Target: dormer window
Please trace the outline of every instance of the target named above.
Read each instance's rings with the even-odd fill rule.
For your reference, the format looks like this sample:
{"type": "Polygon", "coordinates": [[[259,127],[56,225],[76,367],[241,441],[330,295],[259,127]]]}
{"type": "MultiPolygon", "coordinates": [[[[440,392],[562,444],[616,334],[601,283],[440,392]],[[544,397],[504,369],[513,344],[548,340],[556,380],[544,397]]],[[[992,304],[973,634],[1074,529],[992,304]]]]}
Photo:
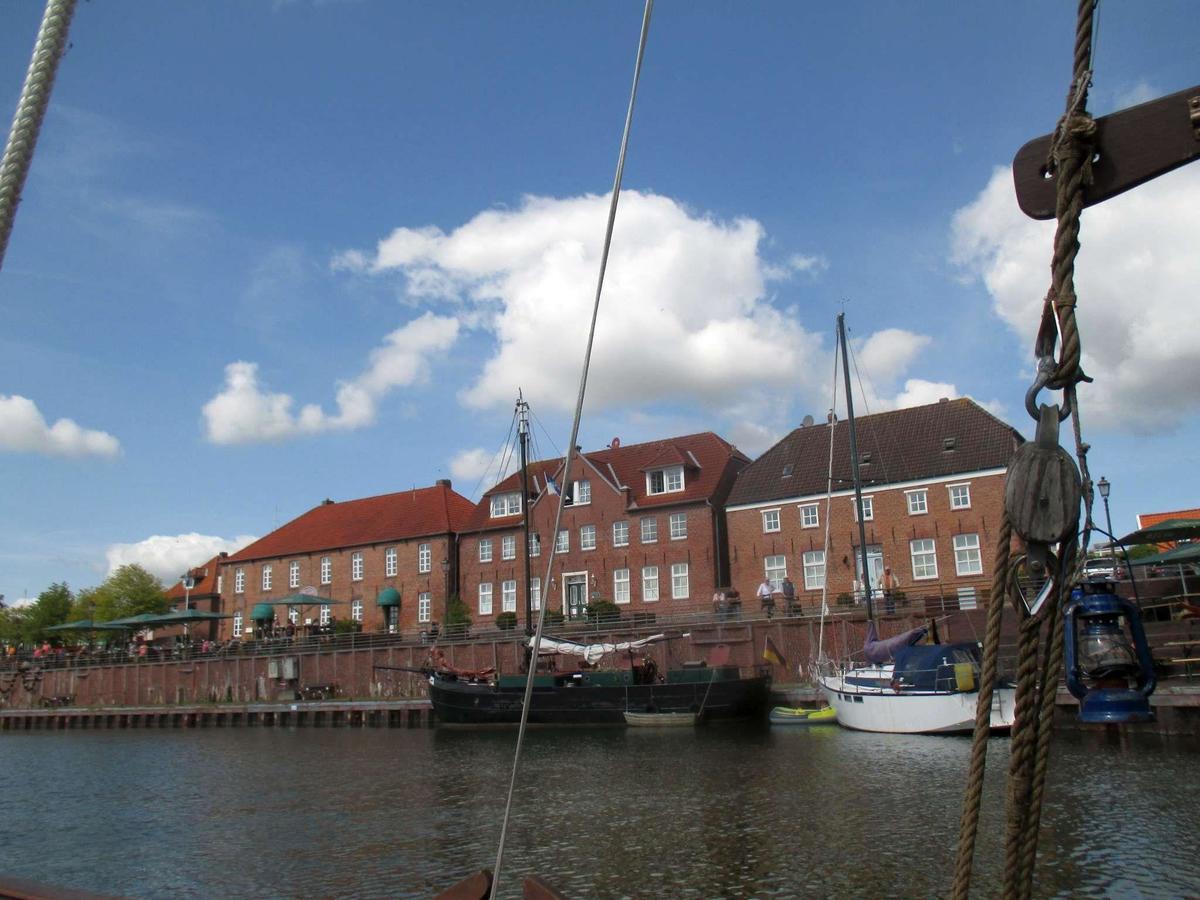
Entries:
{"type": "Polygon", "coordinates": [[[521,514],[521,496],[519,492],[512,492],[492,496],[490,500],[490,514],[493,518],[517,515],[521,514]]]}
{"type": "Polygon", "coordinates": [[[956,446],[956,437],[947,437],[943,439],[943,451],[948,452],[955,450],[956,446]]]}
{"type": "Polygon", "coordinates": [[[870,452],[863,452],[860,457],[860,465],[869,465],[871,462],[872,456],[870,452]]]}
{"type": "Polygon", "coordinates": [[[568,502],[574,505],[586,505],[591,503],[591,489],[589,480],[584,479],[572,482],[567,498],[568,502]]]}
{"type": "Polygon", "coordinates": [[[675,492],[680,492],[684,490],[683,465],[679,465],[651,471],[647,473],[647,493],[652,495],[675,492]]]}

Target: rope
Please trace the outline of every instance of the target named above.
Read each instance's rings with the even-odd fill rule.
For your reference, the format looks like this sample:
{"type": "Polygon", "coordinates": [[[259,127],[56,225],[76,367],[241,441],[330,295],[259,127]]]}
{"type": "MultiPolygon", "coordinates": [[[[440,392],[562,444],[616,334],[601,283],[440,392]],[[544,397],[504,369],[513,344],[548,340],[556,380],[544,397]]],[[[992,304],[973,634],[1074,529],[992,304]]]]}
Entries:
{"type": "MultiPolygon", "coordinates": [[[[1052,284],[1045,297],[1035,351],[1039,361],[1039,385],[1064,392],[1064,403],[1070,410],[1086,505],[1082,544],[1087,547],[1091,530],[1093,494],[1074,385],[1089,378],[1080,370],[1081,343],[1075,317],[1076,297],[1073,280],[1084,188],[1090,182],[1096,125],[1085,109],[1091,78],[1096,0],[1079,0],[1073,59],[1073,75],[1065,112],[1056,129],[1047,168],[1055,174],[1057,224],[1051,264],[1052,284]],[[1061,355],[1055,363],[1055,345],[1061,335],[1061,355]]],[[[1013,724],[1008,781],[1003,897],[1023,900],[1031,896],[1057,692],[1063,661],[1063,607],[1080,574],[1084,554],[1078,554],[1078,534],[1062,542],[1057,562],[1055,594],[1035,617],[1026,615],[1020,625],[1016,698],[1017,718],[1013,724]]],[[[1023,614],[1026,610],[1018,581],[1019,563],[1011,558],[1012,523],[1005,507],[998,536],[992,600],[989,609],[982,676],[970,766],[964,797],[953,896],[961,900],[968,897],[981,802],[991,703],[1003,602],[1010,601],[1023,614]]]]}
{"type": "MultiPolygon", "coordinates": [[[[604,280],[615,222],[638,87],[642,68],[654,0],[645,0],[645,4],[631,91],[612,190],[598,277],[571,433],[564,462],[564,480],[569,473],[577,442],[604,280]]],[[[547,562],[543,593],[532,649],[510,782],[508,790],[490,894],[491,900],[496,900],[501,879],[503,857],[530,706],[548,599],[550,581],[564,506],[565,492],[560,492],[547,562]]]]}
{"type": "Polygon", "coordinates": [[[20,200],[60,61],[63,54],[76,0],[48,0],[0,167],[0,269],[3,262],[20,200]]]}

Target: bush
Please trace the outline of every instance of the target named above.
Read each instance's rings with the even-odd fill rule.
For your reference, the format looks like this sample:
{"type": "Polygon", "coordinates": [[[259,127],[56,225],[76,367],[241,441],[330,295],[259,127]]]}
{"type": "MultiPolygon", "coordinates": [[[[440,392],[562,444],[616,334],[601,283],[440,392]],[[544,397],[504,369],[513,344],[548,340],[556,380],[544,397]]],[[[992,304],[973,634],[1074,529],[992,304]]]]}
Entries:
{"type": "Polygon", "coordinates": [[[512,630],[516,627],[518,619],[516,612],[503,612],[496,618],[495,622],[497,629],[505,631],[512,630]]]}
{"type": "Polygon", "coordinates": [[[544,615],[544,625],[547,627],[559,627],[563,625],[565,618],[562,611],[547,609],[544,615]]]}
{"type": "Polygon", "coordinates": [[[598,624],[620,621],[620,609],[610,600],[599,599],[591,602],[586,608],[585,614],[588,621],[598,624]]]}

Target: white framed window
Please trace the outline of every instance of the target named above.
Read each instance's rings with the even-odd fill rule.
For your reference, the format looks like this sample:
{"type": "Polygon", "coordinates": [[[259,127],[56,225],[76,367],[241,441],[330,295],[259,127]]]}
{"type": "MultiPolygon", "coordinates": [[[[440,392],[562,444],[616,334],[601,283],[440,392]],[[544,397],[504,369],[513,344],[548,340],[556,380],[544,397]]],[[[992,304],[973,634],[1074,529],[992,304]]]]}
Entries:
{"type": "Polygon", "coordinates": [[[351,605],[351,619],[356,622],[363,622],[363,603],[361,599],[355,599],[351,605]]]}
{"type": "MultiPolygon", "coordinates": [[[[873,496],[862,496],[863,521],[872,521],[874,517],[873,514],[873,496]]],[[[855,499],[851,496],[851,502],[854,512],[854,521],[858,521],[858,507],[855,499]]]]}
{"type": "Polygon", "coordinates": [[[271,590],[272,586],[273,573],[271,565],[264,565],[262,569],[262,577],[261,582],[263,591],[267,591],[271,590]]]}
{"type": "Polygon", "coordinates": [[[363,580],[364,574],[364,558],[362,552],[356,551],[351,555],[351,577],[353,581],[359,581],[363,580]]]}
{"type": "Polygon", "coordinates": [[[234,614],[232,622],[232,636],[235,638],[241,638],[243,631],[243,616],[241,611],[239,611],[234,614]]]}
{"type": "Polygon", "coordinates": [[[950,504],[950,508],[954,510],[967,509],[971,507],[970,484],[955,484],[948,486],[950,504]]]}
{"type": "Polygon", "coordinates": [[[432,604],[430,591],[418,593],[417,615],[419,623],[427,623],[431,621],[431,610],[432,604]]]}
{"type": "Polygon", "coordinates": [[[931,539],[918,539],[910,542],[910,549],[912,560],[913,578],[919,580],[937,578],[937,565],[935,547],[935,541],[931,539]]]}
{"type": "Polygon", "coordinates": [[[493,587],[491,583],[480,583],[478,590],[478,611],[480,615],[490,615],[492,611],[493,587]]]}
{"type": "Polygon", "coordinates": [[[683,491],[684,485],[683,467],[679,465],[651,471],[647,473],[647,493],[651,495],[683,491]]]}
{"type": "Polygon", "coordinates": [[[928,513],[927,489],[917,489],[905,491],[908,513],[910,515],[922,515],[928,513]]]}
{"type": "Polygon", "coordinates": [[[480,538],[478,546],[478,556],[479,562],[484,563],[491,562],[493,557],[492,542],[491,538],[480,538]]]}
{"type": "Polygon", "coordinates": [[[517,607],[517,582],[514,580],[506,580],[502,582],[502,612],[515,612],[517,607]]]}
{"type": "Polygon", "coordinates": [[[289,606],[287,615],[289,622],[293,625],[299,624],[299,609],[294,606],[289,606]]]}
{"type": "Polygon", "coordinates": [[[805,504],[800,506],[800,519],[802,528],[816,528],[820,526],[819,504],[814,503],[810,504],[805,504]]]}
{"type": "Polygon", "coordinates": [[[323,556],[320,561],[320,583],[324,585],[331,583],[332,577],[332,559],[328,556],[323,556]]]}
{"type": "Polygon", "coordinates": [[[762,511],[762,527],[764,533],[770,533],[781,531],[780,516],[780,509],[773,509],[762,511]]]}
{"type": "Polygon", "coordinates": [[[501,539],[501,547],[502,559],[507,560],[513,560],[516,556],[516,535],[504,535],[501,539]]]}
{"type": "Polygon", "coordinates": [[[783,579],[787,576],[786,559],[785,555],[769,555],[764,557],[764,562],[765,578],[770,584],[773,590],[780,589],[783,579]]]}
{"type": "Polygon", "coordinates": [[[538,557],[541,553],[541,547],[540,534],[536,532],[531,532],[529,535],[529,557],[538,557]]]}
{"type": "Polygon", "coordinates": [[[687,538],[687,517],[685,513],[670,514],[669,521],[669,531],[671,540],[682,540],[687,538]]]}
{"type": "Polygon", "coordinates": [[[245,573],[243,568],[239,567],[235,569],[234,590],[236,594],[241,594],[245,592],[245,573]]]}
{"type": "Polygon", "coordinates": [[[978,534],[962,534],[954,536],[953,543],[955,554],[956,574],[960,576],[979,575],[983,573],[980,545],[978,534]]]}
{"type": "Polygon", "coordinates": [[[825,586],[825,554],[823,550],[808,551],[803,554],[804,581],[806,590],[819,590],[825,586]]]}
{"type": "Polygon", "coordinates": [[[319,625],[326,626],[330,624],[331,618],[331,607],[327,606],[321,606],[319,609],[319,625]]]}
{"type": "Polygon", "coordinates": [[[644,602],[653,602],[659,600],[659,579],[657,566],[646,566],[642,568],[642,597],[644,602]]]}
{"type": "Polygon", "coordinates": [[[558,532],[555,549],[555,552],[559,554],[569,552],[570,547],[569,536],[569,530],[563,529],[558,532]]]}
{"type": "Polygon", "coordinates": [[[397,575],[398,571],[398,556],[396,547],[392,547],[385,550],[385,577],[393,577],[397,575]]]}
{"type": "Polygon", "coordinates": [[[540,577],[533,577],[530,582],[530,601],[533,610],[539,610],[541,603],[541,581],[540,577]]]}
{"type": "Polygon", "coordinates": [[[585,525],[580,527],[580,546],[581,550],[592,550],[596,549],[596,529],[594,525],[585,525]]]}
{"type": "Polygon", "coordinates": [[[300,565],[299,561],[292,561],[289,565],[289,588],[298,588],[300,584],[300,565]]]}
{"type": "Polygon", "coordinates": [[[628,568],[623,568],[614,570],[614,586],[613,593],[614,603],[619,604],[626,604],[630,603],[630,572],[628,568]]]}
{"type": "Polygon", "coordinates": [[[657,520],[653,517],[644,517],[640,519],[640,527],[641,543],[645,544],[650,543],[655,543],[657,540],[657,520]]]}
{"type": "Polygon", "coordinates": [[[421,543],[418,547],[418,573],[430,573],[432,566],[432,560],[431,545],[428,543],[421,543]]]}
{"type": "Polygon", "coordinates": [[[494,518],[521,514],[521,496],[519,492],[511,492],[506,494],[493,495],[490,499],[490,516],[494,518]]]}
{"type": "Polygon", "coordinates": [[[689,595],[689,584],[688,563],[676,563],[671,565],[672,585],[672,599],[686,599],[689,595]]]}
{"type": "Polygon", "coordinates": [[[628,546],[629,542],[629,523],[626,521],[618,521],[613,523],[612,530],[612,543],[614,547],[619,547],[628,546]]]}
{"type": "Polygon", "coordinates": [[[572,499],[573,505],[586,505],[591,503],[591,489],[589,480],[583,479],[574,482],[572,488],[572,499]]]}

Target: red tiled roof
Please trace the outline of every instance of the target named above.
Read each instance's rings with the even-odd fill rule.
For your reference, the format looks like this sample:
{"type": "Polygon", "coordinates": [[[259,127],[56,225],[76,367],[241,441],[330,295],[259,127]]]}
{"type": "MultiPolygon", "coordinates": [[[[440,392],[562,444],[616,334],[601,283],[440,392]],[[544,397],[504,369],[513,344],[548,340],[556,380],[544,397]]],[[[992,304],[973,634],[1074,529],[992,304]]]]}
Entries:
{"type": "MultiPolygon", "coordinates": [[[[861,460],[869,456],[870,462],[860,466],[864,487],[952,476],[961,473],[1006,467],[1023,438],[1012,428],[969,399],[962,398],[856,418],[857,449],[861,460]]],[[[741,472],[727,502],[729,506],[825,494],[829,472],[830,428],[825,423],[797,428],[741,472]]],[[[848,421],[838,421],[833,427],[833,474],[835,490],[845,490],[852,482],[848,421]]]]}
{"type": "Polygon", "coordinates": [[[194,584],[190,592],[186,592],[181,582],[177,582],[167,589],[165,593],[169,600],[183,599],[186,593],[192,596],[218,593],[216,589],[219,565],[223,560],[222,555],[217,555],[202,565],[188,570],[188,574],[192,575],[194,584]]]}
{"type": "Polygon", "coordinates": [[[1139,513],[1136,518],[1138,530],[1172,519],[1200,519],[1200,508],[1192,508],[1165,512],[1147,513],[1139,513]]]}
{"type": "MultiPolygon", "coordinates": [[[[580,462],[592,467],[593,494],[604,487],[596,483],[596,478],[618,489],[627,487],[630,507],[637,508],[692,503],[712,499],[732,463],[738,466],[749,463],[749,458],[712,431],[638,444],[579,453],[580,462]],[[646,471],[683,464],[685,470],[684,491],[653,495],[647,494],[646,471]]],[[[484,494],[472,520],[463,530],[474,531],[511,526],[520,522],[520,516],[490,518],[490,498],[494,495],[521,491],[521,477],[519,471],[508,476],[484,494]]],[[[560,489],[564,489],[562,471],[564,458],[529,462],[530,493],[536,498],[544,496],[547,474],[554,478],[560,489]]]]}
{"type": "Polygon", "coordinates": [[[446,482],[430,487],[348,501],[323,503],[229,557],[225,562],[273,558],[295,554],[400,540],[460,530],[473,514],[476,506],[456,492],[446,482]]]}

